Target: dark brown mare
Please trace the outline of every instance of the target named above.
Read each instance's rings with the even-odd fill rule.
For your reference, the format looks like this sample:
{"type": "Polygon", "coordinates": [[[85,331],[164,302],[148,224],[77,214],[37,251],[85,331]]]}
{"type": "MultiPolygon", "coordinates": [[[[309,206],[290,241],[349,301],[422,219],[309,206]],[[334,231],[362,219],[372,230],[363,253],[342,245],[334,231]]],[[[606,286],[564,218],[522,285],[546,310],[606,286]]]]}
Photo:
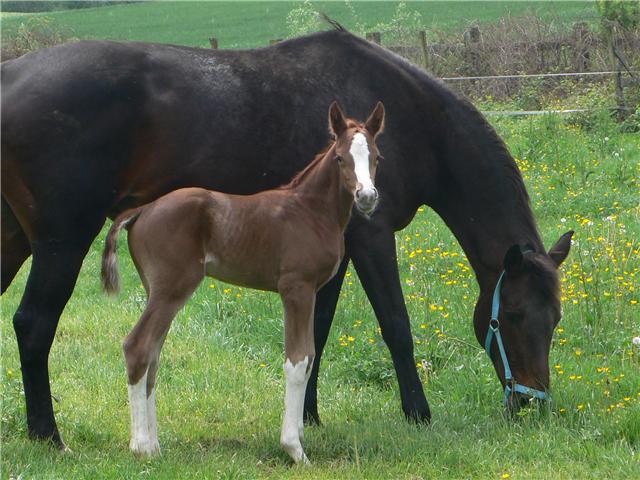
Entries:
{"type": "Polygon", "coordinates": [[[148,303],[139,321],[124,342],[131,414],[131,450],[138,455],[152,455],[159,452],[156,423],[155,386],[161,348],[175,315],[184,305],[206,275],[241,286],[279,292],[284,307],[286,375],[285,411],[280,443],[296,463],[309,463],[302,447],[304,395],[315,356],[313,315],[316,292],[335,275],[344,255],[344,234],[354,203],[367,217],[374,211],[378,195],[373,183],[379,154],[374,140],[383,129],[384,107],[379,102],[364,124],[346,118],[335,101],[329,109],[329,123],[334,142],[285,187],[245,196],[233,195],[197,188],[178,189],[149,204],[129,210],[116,218],[107,236],[102,265],[102,279],[106,291],[117,292],[116,240],[121,228],[127,226],[130,251],[147,293],[148,303]]]}
{"type": "MultiPolygon", "coordinates": [[[[403,411],[409,419],[428,421],[430,413],[415,366],[411,331],[397,267],[394,231],[404,228],[422,204],[434,209],[456,236],[475,271],[480,289],[473,321],[478,342],[484,342],[490,317],[491,297],[510,246],[531,244],[533,250],[503,284],[503,335],[515,379],[531,387],[549,388],[548,355],[553,328],[559,317],[556,267],[569,251],[569,235],[561,237],[548,256],[535,223],[521,175],[502,141],[476,109],[429,75],[385,49],[339,29],[281,42],[268,48],[240,51],[211,50],[143,43],[78,42],[36,52],[2,64],[2,288],[4,292],[26,258],[32,254],[32,264],[24,295],[13,320],[19,348],[30,436],[52,439],[62,446],[52,409],[48,371],[48,356],[61,312],[72,293],[83,258],[106,220],[178,188],[192,185],[241,195],[281,186],[326,144],[325,109],[335,98],[357,118],[365,118],[364,108],[382,99],[390,119],[379,145],[392,167],[380,166],[380,204],[369,222],[354,215],[345,234],[345,255],[335,277],[318,293],[315,306],[316,356],[305,399],[305,417],[318,421],[316,386],[318,368],[347,266],[352,261],[381,326],[398,378],[403,411]]],[[[502,361],[494,352],[493,361],[499,380],[504,383],[502,361]]]]}

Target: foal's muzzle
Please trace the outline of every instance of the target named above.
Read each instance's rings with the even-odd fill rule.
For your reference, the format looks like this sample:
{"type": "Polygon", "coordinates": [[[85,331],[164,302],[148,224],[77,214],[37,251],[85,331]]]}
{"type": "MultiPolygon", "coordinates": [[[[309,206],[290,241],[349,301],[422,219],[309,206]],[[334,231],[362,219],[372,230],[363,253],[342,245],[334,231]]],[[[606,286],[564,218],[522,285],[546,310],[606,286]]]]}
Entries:
{"type": "Polygon", "coordinates": [[[360,188],[356,190],[355,197],[355,201],[357,209],[366,215],[370,215],[375,209],[377,204],[378,198],[378,190],[372,186],[368,188],[360,188]]]}

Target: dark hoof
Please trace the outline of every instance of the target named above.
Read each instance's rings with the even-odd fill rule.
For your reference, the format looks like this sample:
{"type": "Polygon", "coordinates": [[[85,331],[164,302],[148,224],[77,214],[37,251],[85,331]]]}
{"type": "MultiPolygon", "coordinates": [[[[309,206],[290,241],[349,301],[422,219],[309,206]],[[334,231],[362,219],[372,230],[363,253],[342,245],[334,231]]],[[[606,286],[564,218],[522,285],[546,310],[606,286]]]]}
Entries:
{"type": "Polygon", "coordinates": [[[405,412],[405,416],[408,422],[413,424],[422,425],[426,425],[430,424],[431,420],[431,415],[430,411],[427,406],[427,409],[419,411],[405,412]]]}
{"type": "Polygon", "coordinates": [[[303,414],[303,420],[305,425],[312,426],[320,426],[323,424],[322,423],[317,412],[309,412],[305,410],[303,414]]]}
{"type": "Polygon", "coordinates": [[[29,433],[29,438],[33,440],[48,443],[51,447],[60,451],[64,453],[70,453],[71,451],[65,444],[62,439],[57,429],[52,433],[42,433],[31,431],[29,433]]]}

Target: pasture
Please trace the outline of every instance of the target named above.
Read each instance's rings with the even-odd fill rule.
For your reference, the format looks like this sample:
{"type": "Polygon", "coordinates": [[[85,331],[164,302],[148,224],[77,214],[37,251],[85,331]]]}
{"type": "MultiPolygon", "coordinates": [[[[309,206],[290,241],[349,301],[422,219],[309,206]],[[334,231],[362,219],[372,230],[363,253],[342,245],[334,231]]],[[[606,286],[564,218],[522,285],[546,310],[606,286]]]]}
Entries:
{"type": "MultiPolygon", "coordinates": [[[[282,309],[278,296],[206,280],[175,319],[162,354],[158,385],[159,435],[164,454],[155,460],[137,460],[130,454],[126,375],[121,343],[144,308],[145,294],[121,235],[119,254],[123,286],[119,298],[109,299],[100,291],[100,261],[107,225],[88,253],[74,293],[61,319],[49,361],[54,407],[60,430],[72,452],[62,455],[27,439],[19,358],[11,321],[30,271],[28,261],[2,299],[0,381],[2,478],[503,478],[638,478],[640,474],[640,348],[632,340],[640,335],[640,231],[638,195],[640,172],[640,135],[622,130],[607,114],[596,114],[489,119],[512,151],[523,175],[546,246],[570,228],[576,231],[571,252],[561,269],[564,317],[555,333],[550,359],[553,403],[541,410],[525,409],[514,423],[503,416],[501,388],[488,358],[472,334],[472,314],[478,290],[472,270],[452,234],[432,211],[422,207],[410,225],[396,234],[398,259],[414,337],[416,361],[434,419],[427,428],[408,425],[401,412],[394,371],[371,308],[352,268],[348,271],[319,375],[319,407],[324,426],[305,428],[305,447],[313,466],[295,468],[278,444],[284,395],[282,309]]],[[[202,26],[176,30],[182,23],[176,8],[153,21],[137,10],[156,16],[146,3],[47,15],[69,19],[86,15],[74,28],[76,35],[161,41],[204,46],[211,30],[204,10],[212,5],[188,3],[180,11],[198,12],[202,26]],[[129,8],[128,20],[116,15],[129,8]]],[[[269,38],[286,35],[285,17],[292,4],[245,4],[232,9],[228,3],[229,18],[223,21],[230,36],[220,33],[221,47],[265,45],[269,38]],[[255,24],[239,24],[243,8],[283,9],[255,24]],[[266,30],[270,21],[281,27],[266,30]]],[[[472,5],[447,4],[469,16],[469,10],[495,18],[497,5],[472,5]]],[[[461,22],[443,14],[442,24],[461,22]]],[[[343,4],[326,4],[330,15],[343,4]]]]}
{"type": "Polygon", "coordinates": [[[283,342],[281,306],[277,296],[206,280],[174,322],[162,355],[158,390],[159,434],[164,456],[148,462],[135,460],[129,453],[126,377],[120,342],[143,310],[144,292],[122,241],[120,251],[124,289],[117,300],[109,300],[100,292],[99,269],[104,231],[86,258],[76,290],[62,317],[50,359],[54,406],[62,433],[73,453],[64,456],[27,440],[18,354],[10,320],[29,272],[26,264],[2,301],[2,469],[6,477],[39,478],[157,478],[211,476],[223,478],[317,478],[336,477],[387,478],[525,478],[536,474],[545,478],[637,478],[640,437],[640,352],[631,339],[640,335],[638,285],[640,267],[638,187],[640,140],[636,134],[624,134],[605,116],[585,126],[556,116],[540,118],[493,121],[521,167],[546,244],[571,227],[576,230],[572,252],[562,268],[564,317],[555,335],[551,356],[553,404],[543,411],[527,410],[514,424],[503,418],[499,385],[492,367],[472,335],[471,316],[477,290],[472,271],[450,232],[430,210],[421,211],[407,229],[397,233],[399,262],[416,345],[416,358],[434,416],[432,426],[419,428],[406,424],[401,412],[393,368],[370,307],[353,271],[348,272],[320,373],[320,410],[325,426],[306,428],[305,446],[314,465],[309,469],[293,468],[278,444],[283,394],[283,342]]]}
{"type": "MultiPolygon", "coordinates": [[[[287,15],[299,2],[171,2],[144,2],[95,8],[42,13],[28,16],[44,16],[70,31],[79,38],[130,40],[180,44],[198,47],[209,47],[208,38],[214,36],[218,38],[220,48],[246,48],[268,45],[269,40],[288,37],[287,15]]],[[[535,13],[548,20],[570,23],[579,20],[593,21],[595,13],[591,2],[548,2],[537,4],[516,1],[494,2],[427,2],[411,3],[410,10],[420,12],[423,23],[431,29],[449,30],[453,28],[464,29],[471,21],[486,22],[493,21],[502,16],[535,13]]],[[[398,2],[351,2],[350,6],[343,2],[312,2],[314,7],[341,21],[347,27],[353,30],[358,22],[368,29],[372,29],[381,22],[387,22],[394,15],[398,2]]],[[[2,17],[3,35],[11,35],[26,16],[2,17]]]]}

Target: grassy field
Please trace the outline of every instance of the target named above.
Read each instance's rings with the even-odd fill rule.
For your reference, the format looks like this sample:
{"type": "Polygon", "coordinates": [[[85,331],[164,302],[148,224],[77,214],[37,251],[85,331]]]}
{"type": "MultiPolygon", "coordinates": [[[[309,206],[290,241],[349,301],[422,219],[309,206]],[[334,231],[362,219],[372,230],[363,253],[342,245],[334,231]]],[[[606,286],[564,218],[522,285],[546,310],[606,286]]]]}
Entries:
{"type": "MultiPolygon", "coordinates": [[[[284,38],[289,35],[286,19],[289,12],[300,4],[295,2],[145,2],[97,8],[35,14],[48,17],[61,26],[70,29],[76,37],[121,40],[134,40],[180,44],[204,47],[209,45],[208,38],[214,36],[219,39],[220,48],[244,48],[267,45],[270,39],[284,38]]],[[[517,1],[495,2],[411,2],[407,7],[420,13],[424,24],[430,28],[446,30],[454,28],[463,28],[474,21],[481,22],[491,22],[502,16],[535,13],[548,21],[571,22],[578,20],[592,20],[596,13],[592,2],[523,2],[517,1]]],[[[397,2],[351,2],[352,9],[343,2],[312,2],[315,8],[328,14],[350,28],[354,28],[356,19],[368,29],[390,21],[396,10],[397,2]]],[[[32,15],[2,17],[3,35],[10,35],[32,15]]]]}
{"type": "MultiPolygon", "coordinates": [[[[0,324],[1,478],[46,479],[94,478],[489,478],[640,478],[640,347],[631,343],[640,333],[640,229],[638,199],[640,171],[640,134],[626,133],[605,114],[519,118],[490,117],[512,151],[525,178],[544,241],[548,246],[567,230],[576,229],[572,250],[562,269],[563,320],[556,331],[551,354],[553,404],[541,411],[527,409],[515,423],[503,418],[499,384],[492,366],[473,336],[471,320],[477,289],[472,270],[452,235],[433,212],[423,208],[408,228],[397,234],[398,253],[405,296],[412,321],[417,364],[434,417],[429,427],[408,426],[402,415],[393,368],[370,306],[352,269],[348,273],[323,361],[320,379],[320,414],[326,426],[305,429],[305,450],[313,464],[310,468],[294,467],[278,445],[284,395],[282,313],[279,297],[206,280],[175,321],[163,352],[158,384],[159,435],[164,455],[151,461],[137,461],[128,451],[129,420],[126,378],[120,343],[141,314],[145,299],[143,289],[121,240],[120,257],[123,288],[119,299],[109,300],[100,291],[99,272],[104,230],[87,256],[75,292],[62,317],[50,359],[54,406],[62,435],[73,452],[63,455],[27,440],[19,359],[11,322],[28,275],[28,262],[2,299],[0,324]]],[[[47,14],[82,37],[150,40],[205,46],[208,36],[217,35],[223,47],[256,46],[287,34],[286,17],[293,3],[186,3],[138,4],[47,14]]],[[[523,2],[460,3],[412,3],[426,21],[450,29],[467,23],[461,17],[488,21],[510,10],[514,14],[531,7],[523,2]]],[[[540,13],[571,19],[592,14],[591,3],[534,3],[540,13]]],[[[369,26],[389,19],[395,5],[358,3],[353,6],[369,26]]],[[[342,3],[314,3],[349,26],[350,17],[342,3]]],[[[3,31],[11,31],[23,17],[2,15],[3,31]]],[[[573,106],[593,101],[592,94],[566,100],[573,106]]],[[[485,105],[487,110],[499,110],[501,106],[485,105]]]]}
{"type": "Polygon", "coordinates": [[[23,399],[18,354],[10,320],[29,272],[27,264],[2,300],[2,477],[27,478],[500,478],[638,478],[640,474],[640,352],[631,339],[640,335],[638,281],[640,262],[638,192],[640,135],[621,132],[607,117],[551,117],[493,121],[512,150],[525,178],[546,245],[570,228],[577,230],[573,249],[563,268],[564,318],[556,332],[551,357],[553,404],[543,411],[528,410],[515,422],[506,421],[502,414],[500,389],[492,367],[472,336],[471,317],[477,290],[472,271],[452,235],[429,209],[422,210],[407,229],[397,234],[399,262],[416,345],[416,358],[434,416],[431,426],[422,429],[404,423],[393,370],[370,307],[354,273],[349,271],[323,362],[320,383],[320,412],[326,426],[307,428],[305,446],[313,466],[307,469],[292,466],[278,444],[283,402],[281,305],[277,296],[205,281],[173,325],[163,352],[158,389],[160,440],[164,454],[156,460],[138,461],[129,454],[126,380],[120,342],[140,315],[145,297],[125,248],[120,249],[124,288],[119,300],[107,300],[99,290],[100,236],[85,261],[75,293],[62,317],[50,359],[52,384],[59,427],[74,453],[61,455],[26,439],[23,399]]]}

